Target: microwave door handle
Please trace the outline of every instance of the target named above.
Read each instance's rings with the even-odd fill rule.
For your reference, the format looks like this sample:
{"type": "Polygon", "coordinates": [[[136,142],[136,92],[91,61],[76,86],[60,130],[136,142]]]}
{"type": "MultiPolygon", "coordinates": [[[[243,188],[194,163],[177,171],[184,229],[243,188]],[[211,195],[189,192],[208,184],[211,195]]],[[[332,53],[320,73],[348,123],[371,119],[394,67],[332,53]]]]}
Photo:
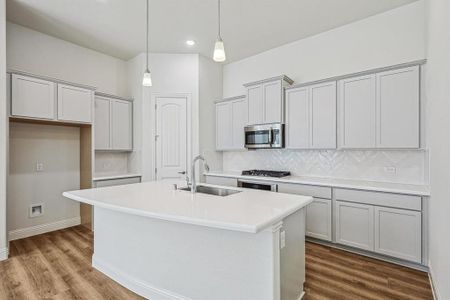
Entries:
{"type": "Polygon", "coordinates": [[[273,141],[273,129],[271,128],[270,127],[269,132],[268,144],[271,146],[273,141]]]}

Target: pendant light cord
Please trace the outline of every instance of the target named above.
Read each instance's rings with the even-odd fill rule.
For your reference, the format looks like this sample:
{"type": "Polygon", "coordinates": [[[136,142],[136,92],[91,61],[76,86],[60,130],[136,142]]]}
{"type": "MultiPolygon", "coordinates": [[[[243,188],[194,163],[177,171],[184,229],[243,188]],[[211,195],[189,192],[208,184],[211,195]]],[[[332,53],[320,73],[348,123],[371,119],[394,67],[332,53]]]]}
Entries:
{"type": "Polygon", "coordinates": [[[220,21],[221,17],[221,4],[220,0],[218,0],[218,38],[221,39],[221,19],[220,21]]]}
{"type": "Polygon", "coordinates": [[[148,38],[149,32],[149,0],[146,0],[146,69],[148,72],[149,68],[148,61],[148,57],[149,45],[148,47],[149,41],[149,36],[148,38]]]}

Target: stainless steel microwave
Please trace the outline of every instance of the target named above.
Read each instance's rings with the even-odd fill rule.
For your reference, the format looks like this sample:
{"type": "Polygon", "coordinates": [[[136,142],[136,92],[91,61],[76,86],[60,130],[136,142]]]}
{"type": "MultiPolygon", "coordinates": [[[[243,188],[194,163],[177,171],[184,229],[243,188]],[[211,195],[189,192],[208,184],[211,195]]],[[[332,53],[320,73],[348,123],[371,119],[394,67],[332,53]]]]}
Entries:
{"type": "Polygon", "coordinates": [[[246,126],[244,129],[245,135],[245,147],[248,149],[269,149],[284,148],[284,124],[278,123],[273,123],[271,124],[267,124],[246,126]]]}

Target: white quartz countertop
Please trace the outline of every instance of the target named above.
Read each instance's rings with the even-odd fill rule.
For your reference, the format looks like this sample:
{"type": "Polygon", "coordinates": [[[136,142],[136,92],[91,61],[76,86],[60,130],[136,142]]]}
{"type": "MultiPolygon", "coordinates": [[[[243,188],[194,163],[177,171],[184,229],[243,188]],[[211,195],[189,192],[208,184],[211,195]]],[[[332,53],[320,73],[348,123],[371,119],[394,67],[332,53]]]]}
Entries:
{"type": "Polygon", "coordinates": [[[424,196],[430,196],[429,185],[419,185],[395,183],[370,181],[332,178],[300,176],[289,176],[280,178],[252,176],[243,176],[240,172],[234,171],[213,171],[204,175],[209,176],[235,178],[250,180],[266,181],[284,183],[301,184],[332,187],[374,191],[424,196]]]}
{"type": "Polygon", "coordinates": [[[304,207],[312,201],[312,197],[246,189],[231,188],[242,192],[223,197],[199,193],[192,194],[188,191],[174,190],[173,182],[156,181],[125,185],[65,192],[62,196],[84,203],[135,215],[216,228],[253,233],[259,232],[277,223],[296,211],[304,207]]]}
{"type": "Polygon", "coordinates": [[[125,174],[97,174],[93,177],[93,181],[111,180],[116,179],[122,179],[136,177],[140,177],[143,175],[136,173],[127,173],[125,174]]]}

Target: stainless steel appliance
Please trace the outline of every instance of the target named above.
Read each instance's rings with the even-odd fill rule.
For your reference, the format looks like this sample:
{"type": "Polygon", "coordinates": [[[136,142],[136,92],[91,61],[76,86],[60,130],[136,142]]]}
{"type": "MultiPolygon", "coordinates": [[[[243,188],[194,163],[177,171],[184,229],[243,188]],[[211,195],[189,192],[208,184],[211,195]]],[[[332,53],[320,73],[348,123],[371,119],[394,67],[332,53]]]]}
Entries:
{"type": "Polygon", "coordinates": [[[250,181],[246,180],[238,179],[237,184],[238,182],[238,187],[256,189],[270,191],[277,192],[278,190],[278,185],[276,184],[262,182],[254,181],[250,181]]]}
{"type": "Polygon", "coordinates": [[[284,148],[284,124],[278,123],[271,123],[273,124],[253,125],[244,127],[245,139],[245,147],[248,149],[265,149],[284,148]]]}
{"type": "Polygon", "coordinates": [[[263,170],[245,170],[243,171],[242,171],[241,175],[250,176],[269,177],[276,177],[280,178],[281,177],[289,176],[292,174],[288,171],[283,171],[263,170]]]}

